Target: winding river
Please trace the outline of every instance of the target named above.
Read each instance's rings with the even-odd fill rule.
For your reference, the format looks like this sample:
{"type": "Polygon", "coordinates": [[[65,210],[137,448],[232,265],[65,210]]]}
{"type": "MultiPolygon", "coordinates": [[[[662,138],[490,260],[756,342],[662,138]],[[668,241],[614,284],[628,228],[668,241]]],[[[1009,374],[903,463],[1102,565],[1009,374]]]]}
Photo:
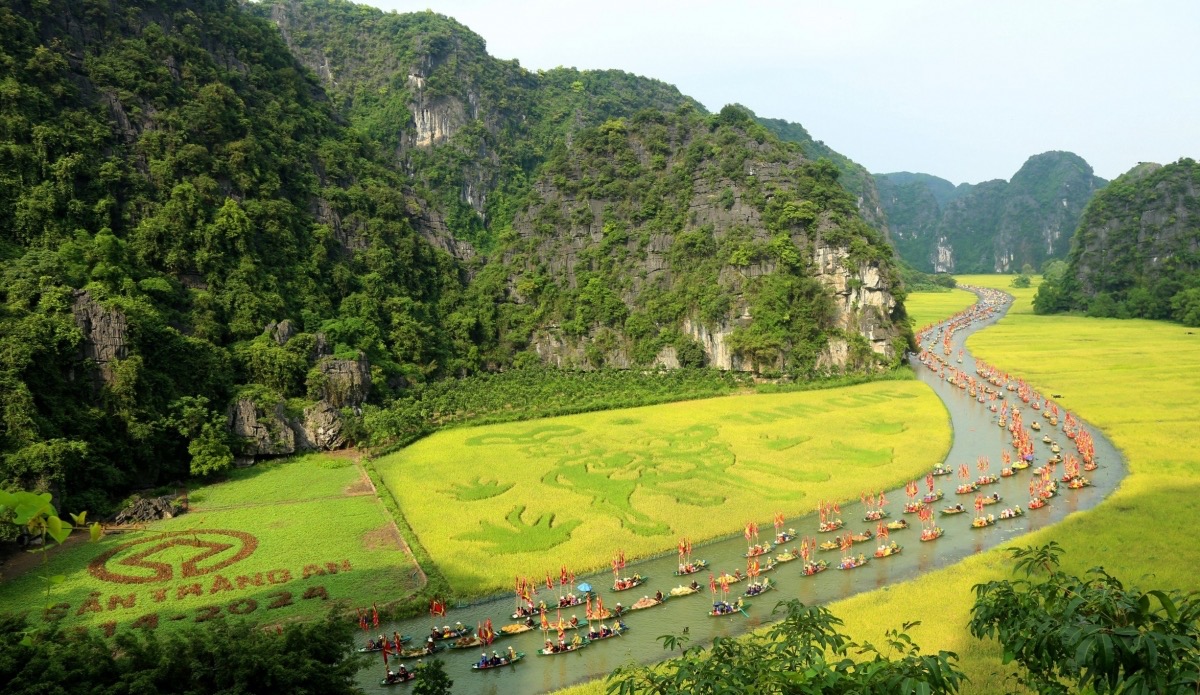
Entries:
{"type": "MultiPolygon", "coordinates": [[[[604,676],[623,663],[657,661],[667,657],[657,637],[687,629],[694,644],[709,644],[714,636],[734,636],[770,623],[772,609],[778,601],[796,597],[807,603],[826,603],[916,577],[1063,519],[1068,514],[1093,507],[1114,490],[1127,472],[1118,451],[1095,427],[1080,423],[1093,436],[1095,459],[1101,467],[1087,474],[1094,486],[1072,491],[1060,485],[1058,495],[1045,507],[983,529],[970,529],[972,513],[938,518],[945,535],[934,542],[918,543],[919,523],[914,514],[900,515],[906,496],[903,488],[887,491],[893,518],[906,517],[912,528],[892,532],[891,539],[905,546],[902,554],[872,561],[852,571],[830,570],[814,576],[801,576],[801,560],[783,564],[768,575],[777,589],[751,602],[747,615],[713,618],[705,613],[711,606],[706,585],[699,594],[669,600],[663,605],[630,614],[626,619],[629,632],[573,653],[550,656],[535,655],[542,642],[541,630],[499,639],[492,647],[504,651],[510,645],[529,656],[517,665],[476,673],[469,667],[481,656],[478,648],[439,652],[454,683],[453,692],[464,695],[485,695],[543,693],[604,676]]],[[[911,361],[918,378],[928,384],[943,401],[949,413],[954,439],[945,464],[953,469],[966,462],[976,476],[974,462],[982,455],[993,459],[992,474],[998,472],[1000,451],[1012,451],[1008,430],[997,426],[997,415],[913,357],[911,361]]],[[[667,592],[682,579],[673,575],[677,559],[673,552],[667,556],[630,564],[625,573],[651,577],[644,589],[613,594],[609,573],[577,578],[592,583],[610,608],[620,601],[630,605],[645,593],[667,592]]],[[[745,542],[741,534],[695,547],[693,557],[706,559],[717,573],[745,567],[745,542]]],[[[471,626],[490,617],[497,628],[512,621],[513,598],[509,595],[465,608],[452,609],[446,618],[471,626]]],[[[1000,320],[1011,304],[1011,298],[990,314],[954,331],[950,364],[974,376],[976,362],[963,345],[969,335],[1000,320]],[[954,363],[962,349],[962,364],[954,363]]],[[[984,511],[997,512],[1014,504],[1027,508],[1030,469],[980,490],[1002,494],[1003,502],[984,511]]],[[[359,684],[368,692],[404,692],[411,684],[381,687],[382,665],[379,657],[358,675],[359,684]]],[[[954,495],[959,478],[952,475],[937,478],[937,486],[947,494],[934,508],[961,503],[970,511],[975,495],[954,495]]],[[[394,629],[421,640],[430,629],[428,617],[384,625],[371,632],[391,635],[394,629]]],[[[841,516],[850,530],[874,529],[875,523],[862,522],[864,511],[859,502],[843,504],[841,516]]],[[[1051,428],[1037,412],[1023,406],[1026,424],[1036,418],[1044,424],[1042,434],[1050,434],[1063,448],[1063,456],[1074,450],[1060,428],[1051,428]]],[[[787,520],[787,526],[823,541],[836,534],[816,534],[817,519],[814,514],[787,520]]],[[[1049,448],[1035,435],[1035,467],[1051,457],[1049,448]]],[[[840,553],[816,553],[836,565],[840,553]]],[[[876,544],[870,541],[857,547],[869,556],[876,544]]],[[[690,576],[704,585],[709,581],[707,571],[690,576]]],[[[582,608],[564,610],[564,617],[583,616],[582,608]]],[[[729,596],[739,596],[745,584],[733,584],[729,596]]],[[[764,523],[765,537],[771,537],[773,529],[764,523]]],[[[925,493],[925,482],[918,480],[921,492],[925,493]]],[[[897,621],[920,616],[896,616],[897,621]]]]}

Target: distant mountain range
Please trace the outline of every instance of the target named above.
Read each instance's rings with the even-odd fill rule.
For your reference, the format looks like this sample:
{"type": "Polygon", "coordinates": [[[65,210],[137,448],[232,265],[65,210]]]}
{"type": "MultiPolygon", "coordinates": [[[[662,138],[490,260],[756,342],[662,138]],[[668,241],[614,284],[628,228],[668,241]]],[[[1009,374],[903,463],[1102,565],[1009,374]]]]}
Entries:
{"type": "Polygon", "coordinates": [[[1107,182],[1094,175],[1089,163],[1073,153],[1054,151],[1031,156],[1011,179],[958,185],[929,174],[903,172],[874,175],[892,241],[902,258],[917,269],[928,272],[982,273],[1018,271],[1027,265],[1039,270],[1048,259],[1066,258],[1069,243],[1085,205],[1107,182]]]}

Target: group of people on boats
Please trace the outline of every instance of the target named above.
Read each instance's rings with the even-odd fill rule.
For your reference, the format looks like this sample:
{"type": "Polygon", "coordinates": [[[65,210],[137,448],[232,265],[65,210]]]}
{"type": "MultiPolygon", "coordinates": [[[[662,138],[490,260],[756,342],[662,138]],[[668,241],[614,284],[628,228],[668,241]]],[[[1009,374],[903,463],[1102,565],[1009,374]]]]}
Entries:
{"type": "Polygon", "coordinates": [[[864,554],[860,554],[856,557],[852,556],[843,557],[839,564],[839,569],[853,569],[866,563],[866,558],[864,554]]]}
{"type": "Polygon", "coordinates": [[[713,603],[712,615],[724,615],[738,612],[742,610],[743,602],[740,598],[732,603],[722,600],[718,600],[713,603]]]}
{"type": "Polygon", "coordinates": [[[592,640],[603,639],[620,633],[627,629],[624,623],[618,620],[616,624],[615,628],[610,628],[606,623],[602,623],[597,627],[590,628],[587,637],[592,640]]]}
{"type": "Polygon", "coordinates": [[[483,652],[481,658],[476,664],[478,668],[482,669],[505,665],[512,662],[517,657],[513,647],[509,646],[507,656],[501,656],[494,650],[490,656],[485,652],[483,652]]]}
{"type": "Polygon", "coordinates": [[[614,580],[614,590],[619,591],[624,590],[638,586],[642,582],[642,578],[640,574],[636,574],[631,577],[618,578],[614,580]]]}
{"type": "Polygon", "coordinates": [[[402,662],[396,669],[388,668],[385,678],[385,683],[390,684],[404,682],[412,679],[413,675],[402,662]]]}
{"type": "Polygon", "coordinates": [[[557,642],[550,640],[546,640],[543,652],[545,654],[551,654],[574,650],[583,645],[583,640],[577,633],[570,642],[566,642],[565,637],[560,637],[557,642]]]}
{"type": "Polygon", "coordinates": [[[1014,518],[1021,516],[1023,512],[1019,506],[1015,506],[1010,509],[1005,509],[1000,512],[999,518],[1004,519],[1014,518]]]}

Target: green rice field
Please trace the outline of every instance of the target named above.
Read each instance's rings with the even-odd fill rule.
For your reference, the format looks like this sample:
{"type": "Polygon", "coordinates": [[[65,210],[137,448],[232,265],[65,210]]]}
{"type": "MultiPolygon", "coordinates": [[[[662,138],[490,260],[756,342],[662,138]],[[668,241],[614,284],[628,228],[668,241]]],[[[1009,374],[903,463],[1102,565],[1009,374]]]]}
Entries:
{"type": "MultiPolygon", "coordinates": [[[[1200,492],[1200,455],[1191,444],[1200,434],[1200,334],[1180,325],[1164,322],[1033,315],[1030,303],[1036,288],[1013,290],[1007,276],[969,276],[958,278],[960,283],[995,287],[1016,295],[1016,305],[998,325],[970,337],[968,347],[979,357],[1025,378],[1045,393],[1063,394],[1060,402],[1104,431],[1126,457],[1130,473],[1117,492],[1096,508],[1070,516],[1065,522],[1021,538],[1019,546],[1056,541],[1066,549],[1065,569],[1079,574],[1098,564],[1128,584],[1149,588],[1195,590],[1195,569],[1200,563],[1193,504],[1200,492]]],[[[903,619],[923,621],[909,633],[927,650],[948,649],[959,653],[972,680],[969,693],[1004,693],[1017,687],[1007,676],[1011,669],[1000,664],[999,646],[974,640],[966,630],[975,584],[1009,576],[1008,555],[998,548],[902,585],[853,597],[831,606],[859,639],[878,640],[885,629],[903,619]]],[[[922,302],[943,300],[937,295],[915,294],[908,298],[913,311],[925,311],[922,302]]]]}
{"type": "Polygon", "coordinates": [[[408,523],[458,595],[481,595],[508,589],[515,575],[538,576],[564,565],[578,573],[607,567],[615,552],[623,549],[628,559],[672,551],[681,535],[696,542],[737,533],[751,520],[767,528],[776,510],[792,517],[814,511],[819,500],[854,500],[863,489],[879,490],[913,478],[943,457],[950,443],[946,409],[925,385],[915,381],[889,381],[825,391],[735,396],[440,432],[374,463],[408,523]]]}
{"type": "Polygon", "coordinates": [[[422,585],[425,578],[403,546],[395,527],[360,467],[344,456],[312,455],[281,463],[263,464],[233,472],[227,481],[199,488],[189,495],[190,513],[106,536],[96,543],[86,542],[86,533],[78,533],[63,548],[50,550],[48,567],[4,577],[4,591],[0,593],[0,611],[27,611],[34,625],[46,620],[98,628],[109,635],[116,630],[166,628],[209,620],[220,615],[247,615],[267,624],[323,616],[336,601],[359,608],[374,598],[382,602],[409,594],[422,585]],[[42,576],[65,575],[47,597],[42,576]]]}

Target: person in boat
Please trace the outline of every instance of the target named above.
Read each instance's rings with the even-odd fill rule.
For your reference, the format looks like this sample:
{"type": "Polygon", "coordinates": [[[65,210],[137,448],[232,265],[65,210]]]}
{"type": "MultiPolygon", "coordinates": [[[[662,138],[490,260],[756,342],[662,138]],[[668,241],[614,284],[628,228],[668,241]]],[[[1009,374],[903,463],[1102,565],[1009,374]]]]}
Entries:
{"type": "Polygon", "coordinates": [[[548,639],[545,641],[545,645],[542,651],[547,654],[556,652],[557,650],[554,644],[551,640],[548,639]]]}
{"type": "Polygon", "coordinates": [[[857,560],[857,564],[862,565],[860,564],[865,564],[866,560],[866,559],[865,555],[860,553],[857,560]]]}
{"type": "Polygon", "coordinates": [[[660,603],[664,600],[664,596],[660,589],[656,591],[655,600],[660,603]]]}
{"type": "Polygon", "coordinates": [[[497,651],[493,651],[489,663],[492,666],[498,666],[504,663],[504,659],[498,655],[497,651]]]}
{"type": "Polygon", "coordinates": [[[430,639],[435,639],[440,637],[442,633],[436,625],[431,628],[430,639]]]}
{"type": "Polygon", "coordinates": [[[621,616],[624,611],[623,605],[619,601],[615,606],[613,612],[615,616],[621,616]]]}
{"type": "Polygon", "coordinates": [[[478,668],[487,668],[489,665],[489,660],[488,656],[486,652],[483,652],[481,658],[477,664],[478,668]]]}
{"type": "Polygon", "coordinates": [[[738,581],[742,580],[742,574],[738,568],[733,574],[734,579],[738,581]]]}
{"type": "Polygon", "coordinates": [[[570,620],[569,623],[571,627],[577,627],[579,623],[579,621],[577,617],[577,615],[572,615],[570,620]]]}
{"type": "Polygon", "coordinates": [[[993,500],[998,501],[1000,500],[1000,496],[999,493],[993,493],[992,498],[993,500]]]}
{"type": "Polygon", "coordinates": [[[527,615],[525,619],[525,623],[524,623],[527,627],[532,628],[536,625],[532,615],[527,615]]]}
{"type": "Polygon", "coordinates": [[[954,509],[959,512],[964,511],[963,507],[961,503],[955,505],[954,509]]]}
{"type": "Polygon", "coordinates": [[[612,634],[612,630],[604,623],[601,623],[599,630],[599,637],[607,637],[612,634]]]}
{"type": "Polygon", "coordinates": [[[576,632],[571,643],[573,648],[578,648],[582,643],[582,639],[580,635],[576,632]]]}
{"type": "Polygon", "coordinates": [[[699,590],[700,586],[698,582],[695,579],[691,584],[691,588],[694,590],[699,590]]]}
{"type": "Polygon", "coordinates": [[[425,654],[429,655],[433,654],[435,650],[435,640],[431,635],[426,641],[425,648],[425,654]]]}
{"type": "Polygon", "coordinates": [[[510,645],[508,648],[508,662],[510,663],[516,660],[516,653],[513,647],[510,645]]]}

